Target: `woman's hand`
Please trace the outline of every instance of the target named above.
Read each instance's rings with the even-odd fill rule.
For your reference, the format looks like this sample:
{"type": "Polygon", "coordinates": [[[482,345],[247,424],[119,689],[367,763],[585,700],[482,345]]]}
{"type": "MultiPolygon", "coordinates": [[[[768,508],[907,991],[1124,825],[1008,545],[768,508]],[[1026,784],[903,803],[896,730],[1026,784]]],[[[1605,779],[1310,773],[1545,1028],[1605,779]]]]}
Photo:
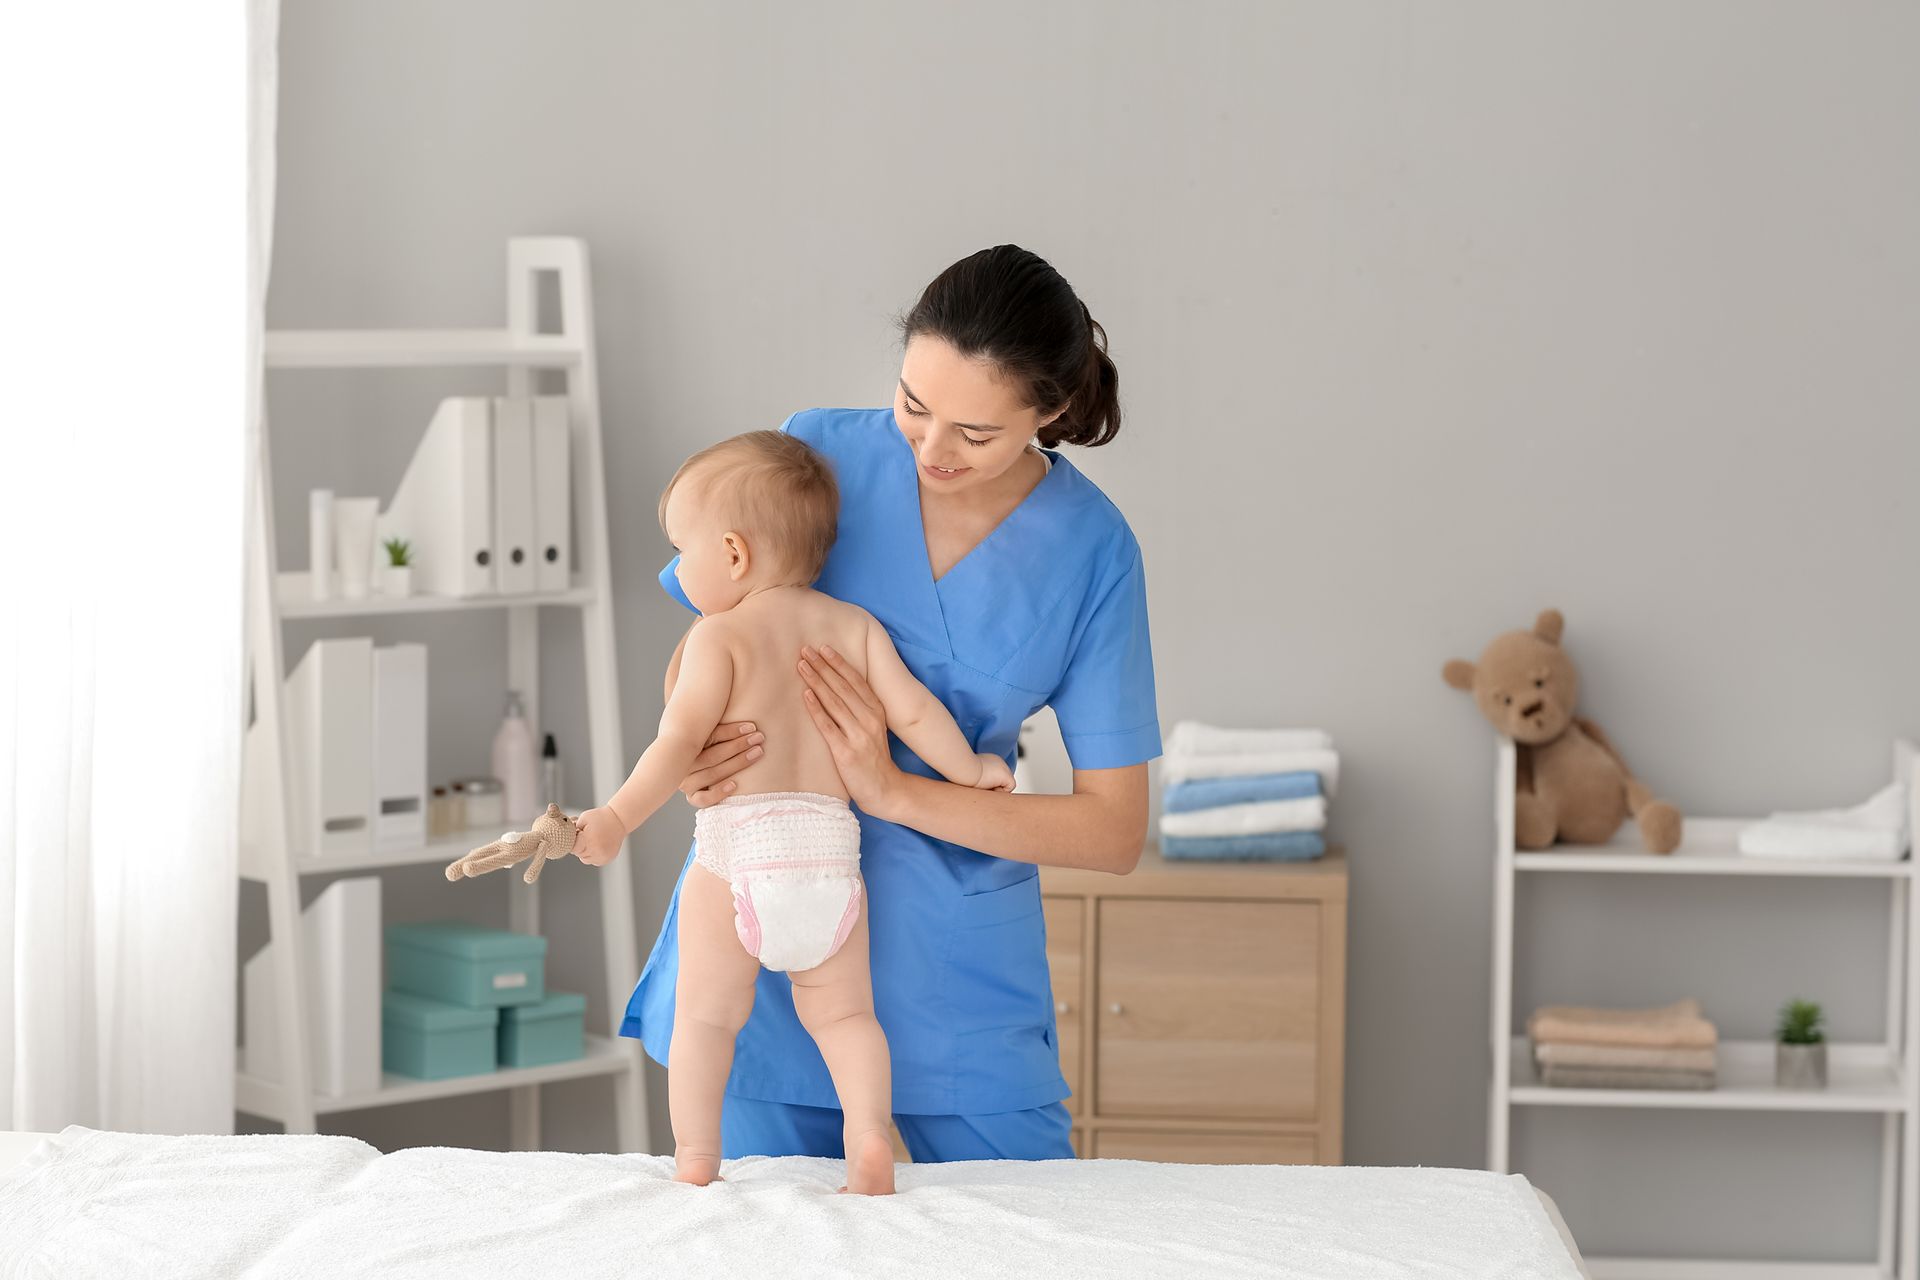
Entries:
{"type": "Polygon", "coordinates": [[[764,734],[757,731],[752,721],[717,725],[704,750],[694,760],[693,767],[678,788],[694,808],[704,808],[719,803],[738,787],[732,778],[764,755],[764,734]]]}
{"type": "Polygon", "coordinates": [[[802,696],[808,712],[828,746],[841,777],[853,801],[869,814],[882,817],[902,775],[889,754],[885,710],[867,681],[830,647],[803,647],[797,670],[807,687],[802,696]]]}

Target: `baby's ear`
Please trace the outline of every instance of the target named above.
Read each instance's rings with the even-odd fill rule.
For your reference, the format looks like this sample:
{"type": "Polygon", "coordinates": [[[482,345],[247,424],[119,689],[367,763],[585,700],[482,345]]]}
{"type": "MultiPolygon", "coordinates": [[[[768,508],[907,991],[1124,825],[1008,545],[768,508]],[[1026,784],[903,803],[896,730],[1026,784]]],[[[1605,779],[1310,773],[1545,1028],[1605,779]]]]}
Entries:
{"type": "Polygon", "coordinates": [[[1558,644],[1564,631],[1564,618],[1558,610],[1550,608],[1541,612],[1537,618],[1533,630],[1537,637],[1553,644],[1558,644]]]}
{"type": "Polygon", "coordinates": [[[1450,686],[1463,691],[1471,691],[1476,674],[1475,664],[1464,660],[1455,659],[1447,662],[1443,668],[1443,677],[1450,686]]]}
{"type": "Polygon", "coordinates": [[[751,553],[746,537],[737,531],[729,530],[723,536],[723,543],[729,557],[729,575],[732,580],[737,581],[744,577],[749,572],[751,564],[751,553]]]}

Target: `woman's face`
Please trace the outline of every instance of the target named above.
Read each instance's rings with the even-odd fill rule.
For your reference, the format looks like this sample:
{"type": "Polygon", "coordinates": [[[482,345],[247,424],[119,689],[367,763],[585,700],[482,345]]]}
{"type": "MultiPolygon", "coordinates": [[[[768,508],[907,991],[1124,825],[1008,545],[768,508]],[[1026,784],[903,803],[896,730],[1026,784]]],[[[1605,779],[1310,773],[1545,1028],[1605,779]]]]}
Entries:
{"type": "Polygon", "coordinates": [[[1004,475],[1019,459],[1039,430],[1059,416],[1060,410],[1045,412],[1025,404],[1019,390],[1001,379],[995,367],[987,361],[967,358],[943,339],[918,334],[908,342],[893,407],[897,426],[916,454],[922,484],[933,491],[956,492],[987,485],[1004,475]]]}

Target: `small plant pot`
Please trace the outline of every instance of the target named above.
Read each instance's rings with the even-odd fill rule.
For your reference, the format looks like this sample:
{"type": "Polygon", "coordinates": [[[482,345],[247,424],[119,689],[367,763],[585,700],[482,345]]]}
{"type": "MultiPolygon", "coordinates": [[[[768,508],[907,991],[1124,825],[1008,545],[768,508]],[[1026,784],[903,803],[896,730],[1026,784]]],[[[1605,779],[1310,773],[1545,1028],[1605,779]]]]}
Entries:
{"type": "Polygon", "coordinates": [[[404,597],[412,594],[411,566],[389,566],[381,567],[380,576],[380,589],[382,594],[387,596],[404,597]]]}
{"type": "Polygon", "coordinates": [[[1776,1085],[1781,1088],[1802,1089],[1824,1089],[1827,1085],[1827,1047],[1825,1043],[1805,1044],[1792,1044],[1778,1043],[1776,1047],[1776,1085]]]}

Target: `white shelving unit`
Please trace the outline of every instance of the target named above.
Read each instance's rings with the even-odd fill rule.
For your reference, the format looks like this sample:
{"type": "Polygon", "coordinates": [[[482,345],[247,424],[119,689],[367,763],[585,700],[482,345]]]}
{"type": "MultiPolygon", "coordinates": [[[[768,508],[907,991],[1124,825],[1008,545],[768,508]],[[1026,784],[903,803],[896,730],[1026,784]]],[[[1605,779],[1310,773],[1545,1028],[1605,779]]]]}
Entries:
{"type": "MultiPolygon", "coordinates": [[[[1737,832],[1749,820],[1688,818],[1683,846],[1670,855],[1646,854],[1630,821],[1612,844],[1520,853],[1515,848],[1514,800],[1518,750],[1510,740],[1500,742],[1495,783],[1496,839],[1491,1068],[1488,1168],[1509,1173],[1511,1108],[1525,1106],[1869,1113],[1883,1117],[1877,1262],[1861,1264],[1608,1257],[1586,1259],[1595,1280],[1915,1280],[1920,1274],[1920,1178],[1920,989],[1920,912],[1915,911],[1915,863],[1747,858],[1736,851],[1737,832]],[[1788,884],[1812,878],[1871,878],[1887,882],[1890,918],[1884,1042],[1829,1045],[1829,1087],[1818,1091],[1775,1088],[1772,1041],[1723,1041],[1719,1048],[1719,1085],[1713,1090],[1640,1090],[1549,1087],[1538,1082],[1523,1035],[1515,1036],[1513,1000],[1515,887],[1519,874],[1610,874],[1772,876],[1788,884]]],[[[1904,745],[1895,749],[1895,769],[1908,775],[1915,831],[1920,833],[1920,763],[1904,745]]]]}
{"type": "MultiPolygon", "coordinates": [[[[432,596],[313,601],[305,572],[280,572],[275,548],[268,432],[263,429],[248,569],[248,620],[256,719],[266,738],[266,765],[247,781],[268,816],[263,837],[241,844],[241,877],[266,884],[271,939],[292,962],[275,966],[284,1080],[264,1080],[237,1070],[236,1108],[283,1124],[288,1132],[315,1132],[320,1115],[480,1092],[509,1091],[512,1146],[521,1150],[540,1146],[539,1085],[562,1080],[603,1077],[612,1085],[618,1150],[643,1152],[648,1144],[643,1066],[639,1042],[614,1034],[638,972],[630,865],[626,856],[591,874],[600,892],[607,1010],[615,1026],[587,1037],[586,1056],[576,1061],[433,1081],[388,1074],[372,1092],[335,1096],[315,1092],[309,1067],[305,978],[299,938],[302,878],[417,864],[442,864],[500,835],[497,829],[475,830],[398,854],[318,857],[296,845],[287,808],[284,622],[300,620],[403,616],[451,611],[505,611],[508,634],[508,687],[521,690],[530,723],[539,722],[539,609],[580,610],[594,794],[611,795],[623,779],[601,428],[586,246],[574,238],[511,239],[507,244],[508,324],[499,330],[271,331],[265,337],[268,370],[483,367],[503,369],[507,395],[533,395],[540,371],[558,370],[571,404],[571,476],[575,525],[573,581],[565,592],[458,599],[432,596]],[[553,275],[558,285],[559,331],[541,331],[536,306],[541,275],[553,275]]],[[[527,934],[540,932],[539,888],[510,873],[510,926],[527,934]]],[[[458,911],[455,885],[449,885],[449,915],[458,911]]]]}

